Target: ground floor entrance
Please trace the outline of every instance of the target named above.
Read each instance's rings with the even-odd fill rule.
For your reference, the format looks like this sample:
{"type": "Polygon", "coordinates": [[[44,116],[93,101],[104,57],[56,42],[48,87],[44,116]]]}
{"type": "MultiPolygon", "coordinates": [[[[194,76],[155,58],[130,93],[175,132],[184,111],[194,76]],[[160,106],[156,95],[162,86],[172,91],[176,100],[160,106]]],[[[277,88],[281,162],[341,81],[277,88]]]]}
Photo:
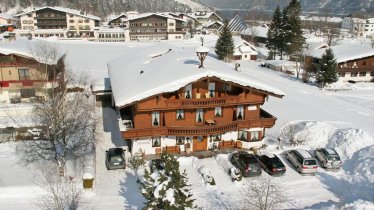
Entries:
{"type": "Polygon", "coordinates": [[[194,136],[193,139],[193,151],[206,151],[207,149],[207,136],[194,136]]]}

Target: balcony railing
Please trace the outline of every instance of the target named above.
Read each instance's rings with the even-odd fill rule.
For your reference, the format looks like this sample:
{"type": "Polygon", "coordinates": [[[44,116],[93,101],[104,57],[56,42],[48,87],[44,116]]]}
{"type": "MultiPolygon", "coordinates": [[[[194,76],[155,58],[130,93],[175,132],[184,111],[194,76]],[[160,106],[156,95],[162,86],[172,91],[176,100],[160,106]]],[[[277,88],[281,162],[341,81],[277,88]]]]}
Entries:
{"type": "Polygon", "coordinates": [[[352,68],[345,67],[341,68],[337,68],[337,71],[341,73],[342,72],[369,72],[374,71],[374,67],[370,68],[352,68]]]}
{"type": "Polygon", "coordinates": [[[139,103],[138,108],[139,111],[151,111],[155,109],[190,109],[203,108],[221,106],[237,105],[239,104],[246,103],[259,104],[263,103],[263,99],[244,99],[239,96],[228,96],[224,97],[201,98],[185,99],[174,99],[166,100],[165,103],[161,103],[157,105],[155,104],[151,104],[147,103],[145,104],[139,103]]]}
{"type": "Polygon", "coordinates": [[[175,136],[192,136],[209,135],[220,134],[231,131],[235,131],[241,129],[245,129],[253,127],[257,127],[270,128],[275,124],[276,118],[267,113],[268,117],[260,117],[260,119],[254,120],[242,120],[234,121],[229,123],[216,125],[211,125],[183,127],[165,126],[151,128],[139,129],[133,129],[121,132],[124,139],[128,139],[141,137],[158,136],[164,136],[168,135],[175,136]]]}

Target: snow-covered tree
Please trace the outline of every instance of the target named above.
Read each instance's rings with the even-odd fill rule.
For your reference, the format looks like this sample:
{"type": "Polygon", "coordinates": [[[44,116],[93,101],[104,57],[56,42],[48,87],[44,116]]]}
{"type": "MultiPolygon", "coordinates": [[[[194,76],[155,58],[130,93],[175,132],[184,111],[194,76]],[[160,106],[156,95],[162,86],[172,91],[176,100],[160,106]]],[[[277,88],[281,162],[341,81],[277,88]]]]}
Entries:
{"type": "Polygon", "coordinates": [[[215,51],[217,55],[220,60],[227,60],[231,59],[232,56],[234,51],[234,44],[231,32],[228,27],[228,20],[225,20],[222,30],[219,35],[219,38],[216,43],[215,47],[215,51]]]}
{"type": "Polygon", "coordinates": [[[140,184],[140,188],[141,192],[147,201],[146,202],[146,207],[143,209],[178,209],[193,208],[193,202],[192,195],[188,186],[188,180],[185,172],[181,173],[179,169],[179,163],[175,157],[165,153],[163,153],[161,158],[165,166],[164,170],[156,170],[151,174],[147,169],[145,170],[144,179],[140,184]]]}
{"type": "Polygon", "coordinates": [[[322,56],[322,58],[320,59],[317,71],[316,77],[317,81],[320,85],[323,88],[326,84],[330,84],[335,82],[338,81],[338,76],[336,68],[337,67],[337,63],[334,56],[333,52],[331,48],[328,48],[322,56]]]}

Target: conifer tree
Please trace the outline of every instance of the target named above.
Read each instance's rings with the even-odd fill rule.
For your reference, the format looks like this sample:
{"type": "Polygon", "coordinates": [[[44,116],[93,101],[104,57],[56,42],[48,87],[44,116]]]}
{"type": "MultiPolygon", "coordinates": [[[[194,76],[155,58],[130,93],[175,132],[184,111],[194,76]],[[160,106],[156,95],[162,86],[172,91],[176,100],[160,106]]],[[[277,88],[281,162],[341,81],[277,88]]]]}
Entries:
{"type": "Polygon", "coordinates": [[[282,27],[283,27],[282,13],[280,9],[279,4],[273,14],[272,22],[270,24],[269,29],[267,33],[268,38],[266,42],[266,47],[270,50],[270,54],[273,55],[271,59],[275,59],[275,55],[279,52],[282,60],[282,57],[284,49],[283,35],[283,31],[282,27]]]}
{"type": "Polygon", "coordinates": [[[216,48],[215,52],[220,60],[224,60],[223,59],[227,60],[231,59],[232,56],[234,51],[234,43],[233,41],[231,32],[228,27],[228,20],[225,20],[222,30],[219,35],[219,39],[217,40],[215,48],[216,48]]]}
{"type": "Polygon", "coordinates": [[[338,76],[336,68],[337,64],[332,50],[331,48],[327,49],[326,50],[319,62],[319,64],[316,76],[317,81],[320,85],[323,88],[326,84],[330,84],[335,82],[338,81],[338,76]]]}
{"type": "Polygon", "coordinates": [[[305,42],[305,38],[303,36],[303,32],[302,32],[300,16],[301,14],[301,8],[300,1],[298,0],[291,0],[291,1],[285,9],[284,7],[283,14],[283,21],[284,37],[283,41],[286,45],[285,44],[285,49],[288,55],[293,55],[299,51],[303,46],[305,42]]]}
{"type": "Polygon", "coordinates": [[[179,167],[179,163],[175,157],[165,153],[162,153],[161,159],[164,163],[165,167],[163,171],[155,171],[151,175],[146,169],[144,176],[144,181],[140,183],[140,188],[141,192],[146,200],[146,205],[144,209],[163,209],[167,210],[172,209],[182,210],[186,208],[190,208],[194,207],[193,202],[192,195],[188,186],[188,180],[185,172],[180,173],[179,167]],[[174,203],[167,199],[167,191],[172,191],[173,195],[174,203]]]}

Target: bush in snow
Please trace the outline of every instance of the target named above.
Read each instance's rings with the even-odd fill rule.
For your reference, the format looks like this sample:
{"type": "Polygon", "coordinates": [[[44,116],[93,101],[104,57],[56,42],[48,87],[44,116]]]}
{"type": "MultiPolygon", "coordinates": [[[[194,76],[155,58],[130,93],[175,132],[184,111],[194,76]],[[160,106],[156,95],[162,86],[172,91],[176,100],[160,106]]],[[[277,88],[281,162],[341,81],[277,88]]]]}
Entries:
{"type": "Polygon", "coordinates": [[[188,186],[188,180],[185,172],[180,173],[179,168],[179,163],[175,157],[164,153],[161,158],[165,166],[164,170],[156,170],[151,174],[147,169],[145,170],[144,179],[140,184],[140,190],[142,194],[146,200],[144,209],[178,209],[193,208],[193,202],[192,195],[188,186]]]}
{"type": "Polygon", "coordinates": [[[234,181],[241,181],[242,179],[242,172],[238,169],[239,168],[233,167],[229,169],[229,174],[233,182],[234,181]]]}
{"type": "Polygon", "coordinates": [[[198,171],[203,177],[204,181],[209,184],[211,185],[215,185],[215,181],[209,169],[210,168],[208,168],[204,166],[203,166],[199,168],[198,171]]]}
{"type": "Polygon", "coordinates": [[[142,150],[140,148],[138,152],[137,152],[129,158],[129,163],[130,167],[134,169],[136,171],[141,167],[145,165],[145,160],[143,156],[142,150]]]}
{"type": "Polygon", "coordinates": [[[265,210],[276,209],[281,209],[282,205],[290,202],[286,197],[280,185],[269,179],[262,179],[258,182],[251,183],[242,191],[243,203],[246,209],[252,209],[265,210]]]}

